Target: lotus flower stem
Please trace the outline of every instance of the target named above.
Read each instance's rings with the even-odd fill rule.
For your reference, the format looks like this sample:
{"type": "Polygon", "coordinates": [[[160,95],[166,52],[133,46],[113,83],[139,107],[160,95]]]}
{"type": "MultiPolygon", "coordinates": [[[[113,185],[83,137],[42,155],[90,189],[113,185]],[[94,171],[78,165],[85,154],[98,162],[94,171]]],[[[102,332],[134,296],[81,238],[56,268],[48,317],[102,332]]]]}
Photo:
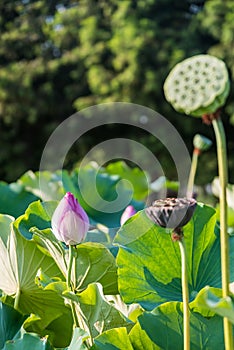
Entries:
{"type": "Polygon", "coordinates": [[[197,168],[198,159],[200,152],[199,154],[199,150],[195,149],[194,150],[192,158],[191,166],[190,171],[187,188],[187,192],[186,196],[187,198],[191,198],[193,194],[193,190],[195,177],[197,168]]]}
{"type": "MultiPolygon", "coordinates": [[[[71,245],[69,245],[69,257],[68,262],[67,279],[67,289],[69,290],[73,290],[71,283],[71,279],[72,267],[74,259],[74,254],[73,249],[75,248],[71,245]]],[[[73,318],[74,324],[75,327],[79,327],[79,324],[74,304],[72,300],[70,304],[73,318]]]]}
{"type": "Polygon", "coordinates": [[[70,244],[69,246],[69,256],[68,263],[67,278],[67,289],[71,289],[71,276],[73,261],[73,248],[70,244]]]}
{"type": "Polygon", "coordinates": [[[182,288],[183,308],[183,320],[184,340],[184,350],[190,350],[190,325],[189,321],[190,317],[189,312],[189,299],[188,280],[187,261],[186,254],[186,250],[183,238],[182,236],[178,241],[179,246],[181,255],[181,268],[182,288]]]}
{"type": "MultiPolygon", "coordinates": [[[[228,181],[227,166],[226,139],[222,121],[220,117],[213,120],[212,121],[215,133],[217,145],[217,154],[218,160],[219,178],[221,191],[220,192],[220,231],[221,253],[221,261],[222,283],[222,293],[223,297],[227,297],[229,294],[229,278],[230,280],[229,271],[229,245],[227,229],[227,209],[226,190],[228,181]]],[[[224,332],[225,350],[233,350],[233,340],[232,325],[225,316],[224,319],[224,332]]]]}

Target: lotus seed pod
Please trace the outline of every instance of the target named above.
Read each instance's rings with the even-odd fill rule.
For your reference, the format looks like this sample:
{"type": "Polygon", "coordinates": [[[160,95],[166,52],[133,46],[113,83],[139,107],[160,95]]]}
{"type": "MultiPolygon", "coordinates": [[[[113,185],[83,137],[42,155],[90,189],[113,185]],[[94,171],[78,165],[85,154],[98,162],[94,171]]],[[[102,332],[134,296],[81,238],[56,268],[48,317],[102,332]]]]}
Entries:
{"type": "Polygon", "coordinates": [[[171,71],[165,81],[164,86],[164,90],[165,96],[168,102],[171,103],[175,110],[182,113],[189,114],[193,116],[200,117],[204,114],[208,114],[213,113],[223,106],[229,93],[230,85],[227,68],[224,62],[216,57],[204,54],[205,55],[197,55],[187,59],[177,64],[171,71]]]}
{"type": "Polygon", "coordinates": [[[165,199],[160,199],[153,202],[151,206],[146,208],[145,211],[147,215],[155,224],[164,228],[171,228],[175,230],[184,226],[190,221],[194,212],[197,203],[195,199],[191,198],[167,198],[165,199]]]}
{"type": "Polygon", "coordinates": [[[200,135],[201,134],[196,134],[194,137],[193,142],[194,148],[199,150],[201,151],[205,151],[209,149],[212,145],[212,141],[204,136],[200,135]]]}

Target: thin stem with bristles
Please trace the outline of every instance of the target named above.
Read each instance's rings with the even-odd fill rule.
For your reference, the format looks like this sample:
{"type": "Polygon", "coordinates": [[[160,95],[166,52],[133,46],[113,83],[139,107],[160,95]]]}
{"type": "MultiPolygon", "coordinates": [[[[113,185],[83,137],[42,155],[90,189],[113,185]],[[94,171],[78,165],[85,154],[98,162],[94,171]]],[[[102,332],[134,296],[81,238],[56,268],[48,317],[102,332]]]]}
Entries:
{"type": "Polygon", "coordinates": [[[68,262],[67,277],[67,289],[71,289],[71,276],[73,261],[73,254],[72,247],[73,246],[69,245],[69,255],[68,262]]]}
{"type": "Polygon", "coordinates": [[[181,258],[181,269],[182,289],[183,309],[183,323],[184,343],[184,350],[190,350],[190,327],[189,300],[188,279],[187,263],[186,254],[186,250],[183,238],[182,236],[181,238],[178,242],[180,248],[181,258]]]}
{"type": "MultiPolygon", "coordinates": [[[[68,261],[67,278],[67,289],[72,291],[73,289],[71,283],[71,277],[72,269],[74,258],[73,246],[71,245],[69,245],[69,256],[68,261]]],[[[72,300],[70,303],[73,319],[74,325],[75,327],[79,327],[78,317],[77,316],[75,306],[72,300]]]]}
{"type": "MultiPolygon", "coordinates": [[[[213,120],[212,122],[214,129],[216,138],[217,146],[218,167],[219,171],[220,191],[220,233],[221,255],[221,262],[222,284],[222,294],[224,298],[228,296],[230,292],[229,291],[230,272],[229,271],[229,244],[227,228],[227,209],[226,190],[228,181],[227,162],[226,143],[226,139],[222,121],[219,116],[219,118],[213,120]]],[[[224,334],[225,350],[233,350],[233,338],[232,325],[226,317],[224,317],[224,334]]]]}
{"type": "Polygon", "coordinates": [[[199,154],[198,150],[196,149],[195,148],[193,154],[192,159],[190,171],[187,188],[187,192],[186,194],[187,198],[191,198],[193,195],[193,191],[195,178],[197,167],[198,160],[199,154]]]}

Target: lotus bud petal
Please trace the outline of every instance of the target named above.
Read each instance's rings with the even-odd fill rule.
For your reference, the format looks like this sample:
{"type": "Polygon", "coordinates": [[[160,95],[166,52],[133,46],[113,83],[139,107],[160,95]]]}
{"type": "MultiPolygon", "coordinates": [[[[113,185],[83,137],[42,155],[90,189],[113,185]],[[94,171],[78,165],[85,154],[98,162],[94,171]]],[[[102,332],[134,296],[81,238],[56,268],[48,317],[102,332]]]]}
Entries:
{"type": "Polygon", "coordinates": [[[72,193],[68,192],[62,199],[55,210],[52,217],[52,230],[55,236],[58,240],[63,242],[67,245],[75,245],[81,243],[85,239],[87,232],[89,228],[89,221],[88,217],[86,213],[80,205],[72,193]]]}
{"type": "Polygon", "coordinates": [[[151,206],[145,209],[147,216],[156,224],[164,228],[168,228],[175,229],[180,228],[186,225],[191,219],[193,214],[196,207],[196,200],[192,198],[191,199],[183,198],[167,198],[165,199],[160,199],[153,202],[151,206]]]}
{"type": "Polygon", "coordinates": [[[184,60],[176,65],[171,71],[165,81],[164,86],[164,91],[166,99],[177,111],[199,117],[216,112],[225,102],[230,90],[230,85],[227,68],[223,61],[211,55],[197,55],[184,60]]]}
{"type": "Polygon", "coordinates": [[[205,151],[209,149],[212,145],[212,141],[204,136],[200,135],[201,134],[196,134],[194,137],[193,142],[194,148],[199,150],[201,151],[205,151]]]}
{"type": "Polygon", "coordinates": [[[135,208],[131,205],[127,206],[122,215],[120,221],[121,226],[132,216],[136,213],[136,212],[135,208]]]}

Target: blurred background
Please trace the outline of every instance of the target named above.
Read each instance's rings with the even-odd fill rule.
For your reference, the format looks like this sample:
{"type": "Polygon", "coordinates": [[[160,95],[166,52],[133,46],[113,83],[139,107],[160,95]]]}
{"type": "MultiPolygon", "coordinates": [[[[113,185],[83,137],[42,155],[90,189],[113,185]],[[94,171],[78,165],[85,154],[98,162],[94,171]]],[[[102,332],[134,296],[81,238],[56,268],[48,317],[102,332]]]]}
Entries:
{"type": "MultiPolygon", "coordinates": [[[[198,168],[197,184],[202,185],[212,181],[217,172],[217,165],[213,129],[202,124],[201,119],[185,116],[174,111],[166,101],[163,92],[163,83],[171,68],[178,62],[190,56],[202,53],[208,53],[223,59],[228,67],[232,82],[234,73],[234,2],[219,0],[94,0],[74,1],[70,0],[1,0],[0,7],[0,180],[14,181],[29,169],[38,170],[43,149],[49,136],[60,123],[74,113],[95,104],[115,101],[136,103],[152,108],[167,118],[177,128],[191,153],[193,146],[193,136],[199,132],[214,141],[210,151],[202,155],[198,168]]],[[[168,154],[161,144],[149,134],[135,127],[108,126],[95,129],[84,135],[77,145],[73,146],[66,161],[66,167],[71,169],[92,147],[103,140],[115,137],[127,137],[141,142],[155,154],[171,180],[176,179],[174,167],[170,167],[168,154]]],[[[223,112],[224,125],[227,133],[230,182],[234,183],[234,115],[233,82],[231,92],[223,112]]]]}

